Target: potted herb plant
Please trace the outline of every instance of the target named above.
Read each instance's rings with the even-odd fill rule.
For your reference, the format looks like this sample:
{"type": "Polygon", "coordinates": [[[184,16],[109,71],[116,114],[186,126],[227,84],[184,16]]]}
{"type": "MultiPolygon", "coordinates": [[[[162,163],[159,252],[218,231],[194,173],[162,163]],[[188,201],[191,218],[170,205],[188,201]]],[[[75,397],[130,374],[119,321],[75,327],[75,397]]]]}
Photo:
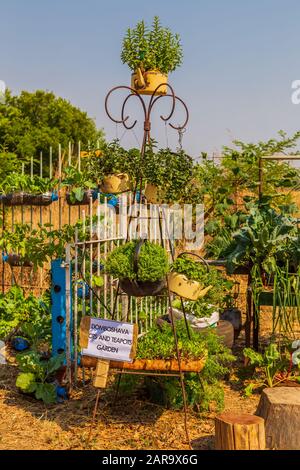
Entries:
{"type": "Polygon", "coordinates": [[[209,292],[212,287],[209,280],[205,274],[209,267],[202,263],[204,261],[199,255],[195,255],[191,253],[181,253],[171,266],[171,271],[168,276],[168,284],[171,291],[181,297],[190,300],[197,300],[202,297],[204,297],[209,292]],[[200,260],[200,262],[192,259],[189,255],[197,256],[200,260]]]}
{"type": "Polygon", "coordinates": [[[193,159],[183,151],[173,152],[169,148],[161,149],[156,153],[152,146],[147,148],[143,159],[142,166],[143,176],[146,181],[145,192],[145,196],[148,202],[154,204],[176,202],[180,201],[185,190],[191,179],[193,171],[193,159]]]}
{"type": "Polygon", "coordinates": [[[131,87],[141,94],[155,94],[159,95],[167,93],[167,88],[168,74],[181,65],[183,56],[182,48],[179,35],[171,32],[169,28],[162,27],[159,18],[155,15],[152,25],[150,29],[146,26],[144,21],[137,23],[136,27],[132,29],[128,29],[123,41],[123,46],[121,54],[121,58],[122,62],[127,64],[132,71],[131,87]]]}
{"type": "Polygon", "coordinates": [[[68,187],[68,190],[66,196],[67,203],[70,205],[86,205],[90,203],[90,199],[96,201],[98,192],[95,188],[95,184],[93,180],[84,172],[80,171],[74,167],[69,167],[65,169],[65,174],[64,178],[62,182],[62,186],[68,187]]]}
{"type": "Polygon", "coordinates": [[[119,279],[121,289],[129,295],[138,297],[147,296],[153,296],[158,294],[165,286],[165,277],[169,269],[168,256],[164,248],[157,244],[142,240],[128,242],[121,246],[114,249],[108,256],[105,267],[107,273],[119,279]]]}
{"type": "Polygon", "coordinates": [[[101,157],[92,157],[89,164],[89,171],[97,179],[101,192],[105,194],[116,194],[128,191],[130,190],[132,185],[138,176],[140,161],[140,152],[136,149],[125,150],[120,144],[118,140],[115,140],[110,143],[105,143],[102,148],[102,153],[101,157]]]}

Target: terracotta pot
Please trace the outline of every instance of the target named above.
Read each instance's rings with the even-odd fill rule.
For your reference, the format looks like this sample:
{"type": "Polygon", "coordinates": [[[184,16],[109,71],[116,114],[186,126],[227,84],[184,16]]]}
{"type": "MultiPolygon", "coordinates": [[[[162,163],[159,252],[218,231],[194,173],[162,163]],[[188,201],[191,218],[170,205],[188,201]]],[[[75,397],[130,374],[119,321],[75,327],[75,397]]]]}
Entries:
{"type": "Polygon", "coordinates": [[[122,173],[118,174],[105,176],[100,186],[101,191],[106,194],[115,194],[125,192],[130,190],[130,186],[129,175],[125,173],[122,173]]]}
{"type": "Polygon", "coordinates": [[[144,194],[146,198],[148,203],[155,204],[161,204],[164,202],[164,198],[166,194],[166,190],[164,190],[153,184],[149,183],[147,183],[145,189],[144,194]]]}
{"type": "Polygon", "coordinates": [[[174,272],[175,273],[169,273],[168,277],[168,281],[169,289],[174,293],[183,298],[190,300],[197,300],[205,296],[212,287],[213,286],[209,286],[205,288],[197,281],[189,280],[185,275],[174,272]]]}
{"type": "Polygon", "coordinates": [[[151,70],[142,72],[138,69],[135,73],[132,74],[131,79],[131,87],[135,90],[140,94],[147,95],[151,95],[155,92],[155,95],[163,95],[167,94],[167,90],[168,88],[166,84],[168,80],[168,76],[164,74],[157,70],[151,70]],[[160,86],[156,92],[154,91],[160,86]]]}

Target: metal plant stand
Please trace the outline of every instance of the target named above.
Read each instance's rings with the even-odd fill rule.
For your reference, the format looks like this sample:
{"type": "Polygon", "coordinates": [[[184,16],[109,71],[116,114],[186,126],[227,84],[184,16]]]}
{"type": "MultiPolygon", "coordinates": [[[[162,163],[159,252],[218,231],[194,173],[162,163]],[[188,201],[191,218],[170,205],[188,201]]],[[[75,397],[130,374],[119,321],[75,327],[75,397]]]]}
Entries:
{"type": "MultiPolygon", "coordinates": [[[[173,129],[177,131],[182,139],[182,134],[188,122],[189,116],[188,108],[182,99],[176,96],[172,87],[168,84],[160,84],[150,97],[148,103],[144,99],[136,90],[126,86],[118,86],[111,89],[108,93],[105,99],[105,109],[108,116],[114,123],[123,125],[125,129],[130,130],[134,128],[138,121],[129,122],[130,118],[126,113],[126,107],[130,99],[136,98],[142,107],[144,117],[143,128],[143,138],[140,153],[142,162],[146,149],[147,145],[151,143],[151,115],[156,104],[166,97],[171,101],[171,110],[167,116],[160,115],[160,118],[173,129]],[[128,95],[123,101],[119,119],[113,117],[109,109],[109,100],[112,94],[119,90],[123,90],[128,91],[128,95]],[[185,114],[184,123],[180,126],[176,126],[169,122],[174,114],[176,103],[180,103],[184,110],[185,114]],[[164,95],[158,95],[157,93],[162,86],[167,86],[169,93],[164,95]]],[[[184,373],[182,372],[180,352],[178,344],[175,321],[171,304],[171,294],[168,284],[168,279],[166,279],[167,293],[169,301],[170,307],[171,324],[174,336],[178,366],[178,373],[174,374],[168,373],[123,370],[119,371],[116,396],[117,397],[120,380],[122,374],[136,374],[158,376],[172,376],[179,377],[181,386],[184,408],[184,420],[186,436],[187,440],[190,446],[190,441],[187,420],[187,406],[186,393],[184,381],[184,373]]],[[[160,240],[163,247],[163,232],[162,225],[164,218],[164,212],[157,206],[160,240]]],[[[143,179],[141,175],[137,180],[134,190],[133,198],[135,202],[137,191],[142,195],[143,187],[143,179]]],[[[117,304],[116,299],[122,293],[119,284],[112,312],[112,319],[115,319],[116,307],[117,304]]],[[[141,217],[138,211],[136,216],[130,215],[127,228],[127,242],[129,238],[129,227],[132,220],[141,217]]],[[[174,248],[170,237],[168,237],[172,259],[174,260],[174,248]]],[[[189,328],[186,321],[187,330],[189,335],[189,328]]]]}

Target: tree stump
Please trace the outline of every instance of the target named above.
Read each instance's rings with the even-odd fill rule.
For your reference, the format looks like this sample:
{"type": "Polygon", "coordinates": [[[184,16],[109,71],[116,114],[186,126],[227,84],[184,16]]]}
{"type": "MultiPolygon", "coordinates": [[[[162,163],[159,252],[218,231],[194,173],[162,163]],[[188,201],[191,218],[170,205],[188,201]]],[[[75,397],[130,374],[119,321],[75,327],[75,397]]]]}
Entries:
{"type": "Polygon", "coordinates": [[[256,415],[228,413],[220,413],[215,419],[215,448],[218,450],[265,450],[265,439],[264,420],[256,415]]]}
{"type": "Polygon", "coordinates": [[[289,450],[300,450],[300,389],[296,387],[280,387],[276,388],[270,388],[263,390],[257,410],[255,414],[265,419],[266,442],[268,449],[289,450]]]}

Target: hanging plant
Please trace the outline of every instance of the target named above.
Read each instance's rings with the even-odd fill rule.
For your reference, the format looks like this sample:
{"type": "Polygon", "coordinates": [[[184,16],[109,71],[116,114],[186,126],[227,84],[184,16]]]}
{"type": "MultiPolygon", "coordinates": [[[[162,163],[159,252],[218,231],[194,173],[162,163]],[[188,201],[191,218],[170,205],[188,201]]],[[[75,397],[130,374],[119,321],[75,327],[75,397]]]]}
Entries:
{"type": "Polygon", "coordinates": [[[190,258],[191,253],[182,253],[177,258],[172,265],[170,274],[168,276],[168,284],[171,291],[181,297],[186,299],[195,301],[205,296],[212,288],[209,277],[207,275],[209,271],[207,265],[203,264],[203,260],[200,256],[196,255],[200,260],[200,262],[190,258]]]}
{"type": "Polygon", "coordinates": [[[193,171],[193,159],[182,150],[173,153],[170,148],[161,149],[157,152],[154,151],[153,143],[147,148],[143,158],[142,167],[143,176],[146,181],[145,196],[148,202],[154,204],[163,203],[180,202],[183,194],[192,177],[193,171]]]}
{"type": "Polygon", "coordinates": [[[165,286],[165,277],[169,269],[167,252],[160,245],[142,240],[137,241],[131,241],[121,246],[116,248],[113,252],[109,254],[105,267],[107,273],[119,279],[121,289],[129,295],[134,296],[146,296],[157,295],[165,286]]]}
{"type": "Polygon", "coordinates": [[[167,94],[167,88],[166,84],[168,79],[167,75],[181,65],[183,56],[182,48],[179,35],[171,32],[169,28],[162,27],[160,23],[159,17],[155,16],[150,30],[146,25],[144,21],[137,23],[136,27],[132,29],[128,29],[123,41],[123,45],[121,55],[122,62],[127,64],[133,72],[131,85],[138,93],[145,94],[152,94],[154,91],[157,94],[167,94]]]}

